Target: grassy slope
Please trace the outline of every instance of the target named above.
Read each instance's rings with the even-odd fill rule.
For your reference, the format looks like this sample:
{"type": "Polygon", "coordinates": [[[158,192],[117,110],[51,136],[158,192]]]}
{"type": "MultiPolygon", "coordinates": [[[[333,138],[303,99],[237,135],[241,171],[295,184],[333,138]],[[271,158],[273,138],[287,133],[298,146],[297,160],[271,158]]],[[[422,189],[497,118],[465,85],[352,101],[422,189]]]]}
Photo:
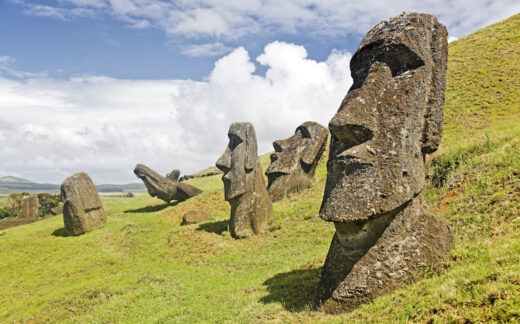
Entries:
{"type": "MultiPolygon", "coordinates": [[[[227,231],[228,205],[223,199],[220,175],[188,181],[206,190],[204,194],[174,206],[168,206],[157,200],[144,195],[129,199],[103,198],[109,221],[105,227],[79,237],[65,237],[61,217],[6,230],[6,235],[0,237],[0,322],[35,321],[96,322],[243,322],[282,321],[340,322],[423,321],[442,322],[467,319],[473,321],[497,321],[520,316],[520,170],[519,84],[518,65],[520,61],[520,14],[450,44],[450,56],[446,111],[445,139],[435,159],[436,173],[444,180],[426,190],[427,198],[437,212],[448,219],[456,235],[456,246],[440,273],[433,269],[424,269],[416,283],[391,293],[349,314],[334,316],[312,311],[311,303],[334,228],[317,217],[326,175],[324,162],[319,166],[312,188],[274,204],[274,222],[264,235],[244,240],[233,240],[227,231]],[[214,221],[180,228],[179,223],[184,211],[201,206],[212,212],[214,221]]],[[[266,167],[268,160],[264,155],[261,163],[266,167]]]]}

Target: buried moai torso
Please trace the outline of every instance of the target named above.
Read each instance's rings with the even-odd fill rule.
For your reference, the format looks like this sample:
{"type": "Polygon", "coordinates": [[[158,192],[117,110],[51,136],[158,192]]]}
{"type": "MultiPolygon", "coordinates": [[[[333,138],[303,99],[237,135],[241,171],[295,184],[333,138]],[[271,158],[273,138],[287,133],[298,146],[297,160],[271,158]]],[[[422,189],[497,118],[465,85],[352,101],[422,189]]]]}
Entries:
{"type": "Polygon", "coordinates": [[[447,31],[434,17],[426,14],[408,13],[379,23],[366,34],[350,63],[353,83],[339,110],[329,123],[331,139],[326,187],[319,217],[335,224],[336,230],[323,270],[318,292],[318,297],[324,310],[330,312],[348,311],[411,279],[418,265],[424,262],[430,266],[440,260],[453,244],[452,236],[444,220],[429,212],[422,198],[422,190],[425,184],[424,156],[437,150],[441,138],[447,55],[447,31]]]}
{"type": "Polygon", "coordinates": [[[222,178],[224,184],[225,198],[231,205],[230,228],[231,235],[236,238],[248,237],[252,231],[255,235],[261,233],[272,218],[272,204],[266,189],[258,155],[256,136],[254,128],[251,123],[240,123],[236,122],[231,125],[228,133],[229,143],[223,155],[217,161],[215,166],[225,173],[222,178]]]}
{"type": "Polygon", "coordinates": [[[143,181],[150,196],[158,198],[168,203],[172,200],[183,201],[202,193],[202,190],[196,187],[186,183],[177,183],[180,173],[179,169],[175,169],[164,177],[148,167],[139,163],[134,170],[134,174],[143,181]]]}
{"type": "Polygon", "coordinates": [[[276,152],[271,155],[271,164],[265,172],[268,178],[268,192],[273,202],[281,199],[287,194],[308,187],[313,176],[317,165],[324,151],[328,135],[328,130],[316,122],[308,121],[299,126],[296,130],[294,135],[287,139],[273,142],[273,146],[276,152]]]}

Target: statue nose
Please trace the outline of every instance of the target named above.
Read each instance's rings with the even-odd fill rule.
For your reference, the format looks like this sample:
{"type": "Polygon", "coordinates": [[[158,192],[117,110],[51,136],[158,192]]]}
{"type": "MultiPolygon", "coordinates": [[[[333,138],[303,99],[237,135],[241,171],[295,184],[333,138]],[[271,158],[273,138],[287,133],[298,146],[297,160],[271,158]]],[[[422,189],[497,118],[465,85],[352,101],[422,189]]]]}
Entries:
{"type": "Polygon", "coordinates": [[[373,131],[367,127],[362,125],[342,122],[335,117],[331,121],[329,124],[329,128],[332,135],[334,137],[345,144],[348,148],[359,145],[373,138],[373,131]]]}

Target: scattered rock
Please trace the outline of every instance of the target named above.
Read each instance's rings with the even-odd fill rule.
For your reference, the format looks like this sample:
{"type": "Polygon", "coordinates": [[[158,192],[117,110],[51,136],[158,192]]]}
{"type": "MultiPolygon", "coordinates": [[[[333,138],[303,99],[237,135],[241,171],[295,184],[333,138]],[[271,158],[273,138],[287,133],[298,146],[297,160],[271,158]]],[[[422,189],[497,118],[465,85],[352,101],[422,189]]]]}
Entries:
{"type": "Polygon", "coordinates": [[[329,124],[331,139],[325,191],[320,213],[320,218],[334,223],[336,230],[319,283],[318,297],[324,311],[333,313],[349,311],[402,284],[413,279],[414,272],[422,265],[434,266],[453,245],[453,237],[444,219],[434,215],[423,201],[422,192],[425,184],[424,156],[437,150],[441,138],[447,59],[447,29],[429,14],[406,13],[378,24],[367,33],[350,62],[353,84],[343,101],[340,108],[329,124]]]}
{"type": "Polygon", "coordinates": [[[184,214],[183,219],[181,225],[188,225],[200,223],[205,222],[211,220],[211,214],[204,210],[200,209],[193,209],[184,214]]]}
{"type": "Polygon", "coordinates": [[[59,203],[59,205],[50,209],[51,214],[56,215],[62,214],[63,212],[63,208],[64,204],[63,203],[59,203]]]}
{"type": "Polygon", "coordinates": [[[270,157],[272,162],[265,173],[268,178],[268,192],[272,201],[277,201],[283,198],[286,194],[300,190],[309,186],[318,163],[325,149],[328,136],[328,130],[316,122],[308,121],[302,124],[296,129],[295,134],[287,139],[274,141],[273,144],[275,151],[270,157]]]}
{"type": "Polygon", "coordinates": [[[21,201],[20,205],[20,209],[17,215],[18,220],[19,219],[33,219],[37,220],[38,218],[39,203],[38,196],[36,195],[27,195],[22,198],[21,201]]]}
{"type": "Polygon", "coordinates": [[[171,180],[179,175],[181,171],[175,170],[168,174],[167,177],[163,177],[153,170],[146,166],[141,164],[139,164],[135,167],[134,174],[143,181],[150,196],[158,198],[168,203],[172,200],[183,201],[200,194],[203,191],[196,187],[186,183],[181,183],[171,180]]]}
{"type": "Polygon", "coordinates": [[[62,182],[61,187],[61,197],[64,202],[63,211],[64,225],[69,235],[79,235],[90,231],[96,228],[101,227],[106,223],[107,219],[101,200],[93,182],[86,173],[82,172],[69,177],[62,182]]]}
{"type": "Polygon", "coordinates": [[[258,155],[256,135],[253,125],[250,123],[240,123],[236,122],[231,125],[228,133],[229,143],[223,155],[216,161],[216,167],[225,173],[222,178],[224,185],[225,199],[230,203],[231,207],[230,224],[229,222],[231,236],[235,238],[243,238],[247,237],[252,233],[257,234],[262,233],[265,227],[272,218],[272,204],[266,189],[258,155]]]}

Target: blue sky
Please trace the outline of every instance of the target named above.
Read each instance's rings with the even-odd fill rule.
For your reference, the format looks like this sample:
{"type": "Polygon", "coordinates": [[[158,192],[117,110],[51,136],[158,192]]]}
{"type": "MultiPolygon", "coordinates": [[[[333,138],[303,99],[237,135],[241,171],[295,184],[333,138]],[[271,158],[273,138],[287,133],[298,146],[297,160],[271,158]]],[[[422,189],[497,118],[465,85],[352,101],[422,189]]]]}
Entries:
{"type": "Polygon", "coordinates": [[[309,0],[192,1],[144,0],[0,0],[0,175],[14,175],[40,182],[59,183],[70,174],[84,170],[98,183],[122,183],[136,180],[132,172],[136,163],[144,163],[163,174],[177,168],[188,174],[213,165],[227,144],[227,130],[232,121],[251,121],[255,126],[261,154],[272,150],[272,141],[290,136],[298,125],[307,120],[313,120],[326,125],[337,109],[351,82],[348,63],[363,35],[376,23],[406,11],[418,11],[434,14],[447,27],[452,41],[519,12],[520,4],[517,0],[480,1],[424,1],[398,0],[390,2],[373,1],[309,0]]]}

